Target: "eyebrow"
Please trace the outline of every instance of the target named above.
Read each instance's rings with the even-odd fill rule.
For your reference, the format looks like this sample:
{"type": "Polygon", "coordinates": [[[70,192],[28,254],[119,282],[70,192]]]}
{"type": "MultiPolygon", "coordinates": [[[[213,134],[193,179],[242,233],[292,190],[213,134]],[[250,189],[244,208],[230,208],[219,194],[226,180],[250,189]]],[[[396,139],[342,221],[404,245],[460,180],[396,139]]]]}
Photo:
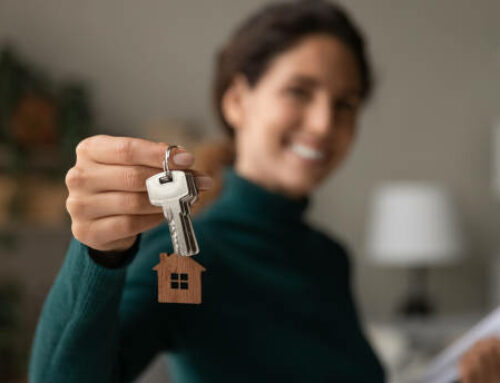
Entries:
{"type": "MultiPolygon", "coordinates": [[[[294,82],[298,82],[306,86],[311,87],[315,87],[319,85],[321,83],[317,79],[311,76],[306,75],[302,74],[297,74],[292,76],[290,81],[294,82]]],[[[346,90],[342,92],[346,97],[356,97],[361,98],[361,91],[358,89],[346,89],[346,90]]]]}
{"type": "Polygon", "coordinates": [[[305,85],[311,86],[315,86],[319,85],[319,81],[316,78],[306,75],[299,74],[297,75],[292,76],[291,81],[294,81],[299,82],[305,85]]]}

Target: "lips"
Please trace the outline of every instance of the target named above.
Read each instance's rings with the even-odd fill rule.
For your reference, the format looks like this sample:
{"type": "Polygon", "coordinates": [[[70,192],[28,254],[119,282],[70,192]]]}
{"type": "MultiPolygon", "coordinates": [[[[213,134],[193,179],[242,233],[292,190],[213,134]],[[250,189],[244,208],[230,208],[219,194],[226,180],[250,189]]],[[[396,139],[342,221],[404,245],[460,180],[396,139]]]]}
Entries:
{"type": "Polygon", "coordinates": [[[321,150],[316,149],[309,146],[298,143],[291,143],[290,148],[293,153],[302,158],[307,160],[320,161],[326,159],[326,152],[321,150]]]}

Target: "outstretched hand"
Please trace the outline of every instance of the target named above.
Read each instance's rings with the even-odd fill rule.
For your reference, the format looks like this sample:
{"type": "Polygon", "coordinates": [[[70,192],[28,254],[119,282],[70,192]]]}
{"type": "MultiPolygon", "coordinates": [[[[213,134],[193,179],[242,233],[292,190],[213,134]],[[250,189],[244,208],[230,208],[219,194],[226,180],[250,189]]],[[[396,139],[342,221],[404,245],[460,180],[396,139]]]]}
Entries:
{"type": "MultiPolygon", "coordinates": [[[[123,251],[131,247],[138,234],[159,225],[164,219],[162,208],[154,206],[149,201],[145,183],[147,178],[163,171],[163,163],[168,145],[137,138],[97,135],[82,140],[76,148],[76,164],[66,173],[66,183],[68,190],[68,197],[66,201],[66,208],[72,219],[72,233],[76,239],[94,249],[101,251],[123,251]]],[[[169,165],[170,169],[190,171],[195,175],[195,181],[200,191],[210,189],[212,179],[190,168],[194,162],[194,156],[181,147],[173,149],[169,165]]]]}
{"type": "Polygon", "coordinates": [[[500,383],[500,339],[496,337],[490,337],[478,341],[464,354],[460,360],[459,366],[460,372],[460,383],[500,383]]]}

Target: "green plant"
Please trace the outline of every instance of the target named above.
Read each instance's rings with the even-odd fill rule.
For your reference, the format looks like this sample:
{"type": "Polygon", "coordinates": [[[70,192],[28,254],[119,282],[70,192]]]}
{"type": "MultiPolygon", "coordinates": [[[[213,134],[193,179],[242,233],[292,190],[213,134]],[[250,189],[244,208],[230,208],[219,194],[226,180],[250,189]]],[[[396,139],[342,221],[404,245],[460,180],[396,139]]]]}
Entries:
{"type": "Polygon", "coordinates": [[[5,382],[21,376],[25,361],[25,357],[22,348],[23,341],[21,327],[21,287],[17,282],[11,281],[5,281],[0,284],[0,381],[5,382]]]}
{"type": "Polygon", "coordinates": [[[88,91],[81,81],[70,81],[56,83],[38,69],[22,60],[13,47],[7,46],[0,51],[0,144],[8,153],[8,163],[0,163],[0,169],[10,174],[19,176],[28,171],[42,172],[48,176],[61,177],[71,165],[74,158],[74,148],[80,140],[92,134],[93,122],[88,91]]]}

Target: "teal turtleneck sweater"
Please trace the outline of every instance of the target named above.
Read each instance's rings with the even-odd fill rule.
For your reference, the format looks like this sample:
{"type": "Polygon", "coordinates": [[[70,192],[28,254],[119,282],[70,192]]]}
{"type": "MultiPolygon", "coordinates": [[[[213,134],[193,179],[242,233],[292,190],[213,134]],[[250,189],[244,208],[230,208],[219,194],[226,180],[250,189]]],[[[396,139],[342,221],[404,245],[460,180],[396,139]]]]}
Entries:
{"type": "Polygon", "coordinates": [[[363,334],[352,298],[349,259],[343,246],[305,223],[303,217],[310,199],[292,200],[264,189],[237,174],[232,167],[225,169],[223,192],[211,206],[192,221],[201,251],[194,259],[207,269],[202,275],[202,304],[157,303],[157,273],[151,269],[159,262],[159,252],[173,252],[167,225],[163,224],[141,235],[137,254],[132,261],[117,268],[107,268],[91,260],[88,247],[73,238],[62,267],[44,305],[33,344],[29,371],[31,382],[94,382],[119,382],[133,380],[159,352],[167,352],[170,375],[175,383],[214,382],[381,382],[384,378],[383,370],[363,334]]]}

